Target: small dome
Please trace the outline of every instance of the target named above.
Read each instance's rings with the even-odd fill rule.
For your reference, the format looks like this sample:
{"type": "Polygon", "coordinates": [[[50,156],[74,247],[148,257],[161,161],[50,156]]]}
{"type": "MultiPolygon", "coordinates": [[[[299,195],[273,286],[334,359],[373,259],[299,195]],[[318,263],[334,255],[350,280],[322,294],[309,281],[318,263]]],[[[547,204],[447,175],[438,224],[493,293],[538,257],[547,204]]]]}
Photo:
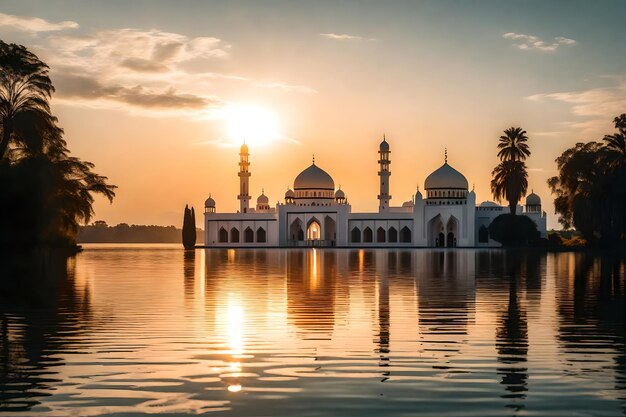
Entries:
{"type": "Polygon", "coordinates": [[[490,201],[482,201],[479,206],[482,207],[500,207],[497,203],[490,201]]]}
{"type": "Polygon", "coordinates": [[[405,202],[402,205],[402,207],[408,208],[410,207],[414,207],[414,205],[413,201],[410,200],[405,202]]]}
{"type": "Polygon", "coordinates": [[[526,197],[526,205],[541,205],[541,199],[538,195],[533,192],[526,197]]]}
{"type": "Polygon", "coordinates": [[[216,204],[214,199],[213,199],[209,196],[205,201],[205,208],[211,207],[214,208],[216,204]]]}
{"type": "Polygon", "coordinates": [[[263,191],[262,193],[257,199],[257,204],[269,204],[269,200],[267,196],[266,196],[263,191]]]}
{"type": "Polygon", "coordinates": [[[380,143],[379,148],[380,151],[389,151],[389,145],[387,141],[386,143],[386,138],[384,137],[382,142],[380,143]]]}
{"type": "Polygon", "coordinates": [[[300,190],[307,189],[305,190],[315,189],[334,190],[334,181],[330,175],[313,163],[313,164],[301,172],[294,181],[294,190],[300,190]]]}
{"type": "Polygon", "coordinates": [[[293,190],[289,189],[288,189],[285,194],[285,198],[295,198],[295,194],[293,190]]]}
{"type": "Polygon", "coordinates": [[[425,189],[461,189],[468,190],[468,183],[464,175],[452,167],[446,163],[429,175],[425,181],[425,189]]]}
{"type": "Polygon", "coordinates": [[[240,152],[241,154],[245,154],[249,153],[249,150],[247,144],[244,143],[240,148],[240,152]]]}
{"type": "Polygon", "coordinates": [[[335,198],[338,199],[344,199],[345,197],[345,193],[340,189],[338,189],[335,193],[335,198]]]}

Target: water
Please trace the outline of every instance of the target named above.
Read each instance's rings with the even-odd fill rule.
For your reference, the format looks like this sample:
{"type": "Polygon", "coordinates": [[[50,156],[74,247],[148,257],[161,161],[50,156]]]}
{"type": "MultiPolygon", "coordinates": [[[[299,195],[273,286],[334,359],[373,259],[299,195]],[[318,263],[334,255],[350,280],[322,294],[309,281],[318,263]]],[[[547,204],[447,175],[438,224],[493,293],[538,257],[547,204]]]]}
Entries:
{"type": "Polygon", "coordinates": [[[66,276],[28,289],[33,297],[11,297],[0,306],[0,416],[132,416],[146,414],[256,416],[400,416],[433,415],[470,416],[533,415],[613,416],[626,414],[626,303],[624,261],[578,253],[549,254],[475,250],[200,250],[190,253],[168,245],[136,246],[91,246],[68,262],[66,276]]]}

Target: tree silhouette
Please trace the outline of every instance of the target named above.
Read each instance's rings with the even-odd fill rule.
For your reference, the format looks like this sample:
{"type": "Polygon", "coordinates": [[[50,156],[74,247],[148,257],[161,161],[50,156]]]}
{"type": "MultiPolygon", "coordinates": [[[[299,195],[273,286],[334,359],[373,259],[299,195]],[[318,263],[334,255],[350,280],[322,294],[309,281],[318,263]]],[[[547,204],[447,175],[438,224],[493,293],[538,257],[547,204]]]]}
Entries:
{"type": "Polygon", "coordinates": [[[194,249],[196,241],[195,213],[194,208],[189,209],[187,205],[185,207],[184,214],[182,232],[182,236],[183,246],[187,249],[194,249]]]}
{"type": "Polygon", "coordinates": [[[93,209],[94,193],[102,194],[112,202],[116,187],[107,183],[107,178],[93,172],[94,165],[70,155],[63,137],[63,130],[56,125],[56,118],[51,115],[48,100],[54,89],[48,76],[48,66],[22,46],[0,42],[0,127],[2,131],[2,141],[0,151],[0,203],[4,213],[0,218],[0,244],[11,246],[74,246],[79,224],[88,222],[94,213],[93,209]]]}
{"type": "Polygon", "coordinates": [[[565,228],[574,227],[581,232],[589,244],[612,245],[620,241],[623,243],[626,237],[626,223],[624,218],[626,214],[626,115],[622,114],[613,120],[618,131],[614,134],[606,135],[601,142],[578,143],[565,151],[556,160],[559,173],[547,181],[555,198],[555,209],[559,216],[559,221],[565,228]]]}
{"type": "Polygon", "coordinates": [[[517,205],[522,196],[526,194],[528,187],[528,176],[525,164],[521,161],[515,160],[502,161],[492,172],[491,190],[494,197],[499,200],[504,199],[508,201],[511,215],[515,216],[517,205]]]}
{"type": "Polygon", "coordinates": [[[0,142],[0,160],[4,159],[7,150],[11,141],[28,143],[37,138],[36,132],[48,125],[53,123],[57,120],[51,115],[48,101],[54,89],[48,74],[49,67],[23,46],[0,41],[0,121],[2,125],[2,138],[0,142]]]}
{"type": "Polygon", "coordinates": [[[524,161],[530,154],[527,142],[528,138],[526,135],[527,132],[520,127],[510,127],[504,131],[504,135],[500,136],[498,147],[499,150],[498,155],[501,161],[507,160],[508,161],[524,161]]]}
{"type": "Polygon", "coordinates": [[[528,186],[528,178],[526,166],[524,162],[530,154],[527,141],[526,131],[519,127],[510,127],[504,131],[504,135],[500,136],[498,146],[498,156],[501,162],[492,172],[491,190],[495,199],[499,200],[504,199],[508,201],[511,215],[515,216],[517,205],[522,196],[526,194],[528,186]]]}

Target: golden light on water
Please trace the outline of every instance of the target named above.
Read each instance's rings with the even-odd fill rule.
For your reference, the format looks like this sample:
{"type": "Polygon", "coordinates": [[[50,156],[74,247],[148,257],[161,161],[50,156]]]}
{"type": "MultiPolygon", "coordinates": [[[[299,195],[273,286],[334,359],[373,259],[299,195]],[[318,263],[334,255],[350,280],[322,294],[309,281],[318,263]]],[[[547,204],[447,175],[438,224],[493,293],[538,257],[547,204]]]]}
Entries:
{"type": "Polygon", "coordinates": [[[227,318],[227,326],[228,342],[232,355],[240,355],[243,351],[243,336],[244,314],[243,308],[237,299],[229,299],[228,303],[227,318]]]}
{"type": "Polygon", "coordinates": [[[242,386],[238,384],[236,385],[229,385],[228,387],[228,391],[231,392],[240,392],[242,390],[242,386]]]}

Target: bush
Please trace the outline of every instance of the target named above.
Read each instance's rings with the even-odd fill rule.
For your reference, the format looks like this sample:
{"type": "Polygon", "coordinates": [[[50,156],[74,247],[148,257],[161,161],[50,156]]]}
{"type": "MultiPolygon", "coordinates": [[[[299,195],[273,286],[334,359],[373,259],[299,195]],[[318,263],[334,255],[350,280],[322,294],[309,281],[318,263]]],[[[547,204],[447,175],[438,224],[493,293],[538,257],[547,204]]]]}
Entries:
{"type": "Polygon", "coordinates": [[[526,216],[522,215],[512,215],[507,213],[496,217],[489,227],[489,233],[492,239],[500,243],[504,246],[516,246],[534,244],[538,241],[540,235],[533,220],[526,216]]]}

